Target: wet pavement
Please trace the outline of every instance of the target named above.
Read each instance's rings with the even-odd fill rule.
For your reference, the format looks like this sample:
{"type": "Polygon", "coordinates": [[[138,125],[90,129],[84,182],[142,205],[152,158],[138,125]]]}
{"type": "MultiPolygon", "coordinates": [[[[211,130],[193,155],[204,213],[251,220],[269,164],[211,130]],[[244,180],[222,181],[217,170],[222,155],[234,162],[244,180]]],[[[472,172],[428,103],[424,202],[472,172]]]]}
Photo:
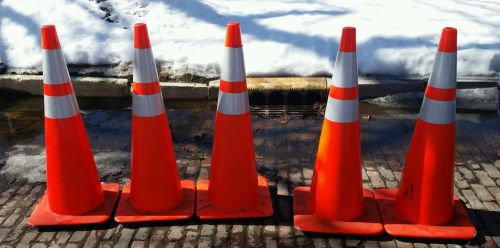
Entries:
{"type": "MultiPolygon", "coordinates": [[[[321,107],[288,106],[252,107],[252,122],[258,172],[269,180],[275,213],[272,217],[260,219],[207,221],[194,218],[183,221],[120,225],[112,221],[99,225],[75,227],[32,228],[26,225],[27,218],[45,190],[45,158],[43,144],[43,102],[41,98],[10,99],[4,96],[0,108],[0,239],[1,247],[55,246],[64,247],[199,247],[221,246],[242,247],[333,247],[341,246],[364,247],[441,247],[448,245],[495,247],[500,245],[500,119],[494,112],[476,112],[459,113],[457,117],[457,134],[455,184],[455,192],[466,204],[478,230],[478,236],[472,241],[410,239],[394,239],[387,235],[371,237],[310,234],[301,232],[293,227],[292,191],[295,186],[310,185],[322,120],[321,107]]],[[[397,188],[418,109],[393,109],[361,104],[361,127],[363,174],[363,184],[369,188],[397,188]]],[[[78,99],[101,177],[103,181],[125,183],[129,180],[130,123],[131,115],[129,100],[78,99]]],[[[209,174],[213,122],[214,118],[214,103],[174,103],[167,104],[169,118],[181,177],[194,180],[207,179],[209,174]]]]}

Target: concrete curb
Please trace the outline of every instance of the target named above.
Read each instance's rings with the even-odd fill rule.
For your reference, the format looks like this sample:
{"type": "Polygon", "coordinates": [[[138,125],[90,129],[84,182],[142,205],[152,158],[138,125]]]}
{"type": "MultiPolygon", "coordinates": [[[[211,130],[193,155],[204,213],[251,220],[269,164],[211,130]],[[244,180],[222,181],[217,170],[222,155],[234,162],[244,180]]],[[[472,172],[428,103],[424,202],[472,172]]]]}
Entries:
{"type": "MultiPolygon", "coordinates": [[[[73,86],[76,94],[79,97],[126,97],[130,95],[130,87],[127,79],[115,78],[82,77],[72,77],[73,86]]],[[[37,96],[43,95],[43,76],[39,75],[0,75],[0,89],[4,90],[6,89],[37,96]]]]}
{"type": "MultiPolygon", "coordinates": [[[[131,93],[131,87],[130,83],[127,79],[121,78],[82,77],[72,77],[72,81],[75,92],[78,97],[130,97],[131,93]]],[[[43,76],[39,75],[0,75],[0,90],[9,90],[36,96],[43,96],[43,76]]],[[[160,85],[164,99],[202,100],[207,99],[208,93],[208,86],[203,84],[172,82],[161,82],[160,85]]]]}
{"type": "Polygon", "coordinates": [[[164,99],[192,100],[207,100],[208,92],[208,86],[204,84],[191,83],[173,82],[160,82],[161,91],[164,99]]]}
{"type": "Polygon", "coordinates": [[[42,84],[43,77],[35,75],[0,75],[0,90],[10,90],[27,94],[34,95],[43,95],[42,84]]]}
{"type": "Polygon", "coordinates": [[[77,96],[86,97],[125,97],[130,95],[130,87],[127,79],[113,78],[104,78],[82,77],[78,77],[73,80],[76,94],[77,96]]]}
{"type": "MultiPolygon", "coordinates": [[[[324,77],[292,77],[254,78],[247,78],[248,89],[250,94],[258,92],[266,95],[275,92],[286,94],[293,92],[304,93],[315,93],[319,95],[321,99],[325,99],[328,87],[331,83],[331,79],[324,77]]],[[[130,97],[131,93],[131,83],[128,79],[122,78],[87,77],[72,77],[73,84],[77,97],[130,97]]],[[[363,77],[359,77],[360,99],[365,99],[385,96],[398,93],[423,91],[426,85],[427,79],[369,78],[363,77]]],[[[160,84],[164,99],[201,100],[213,100],[217,99],[219,86],[219,80],[212,80],[208,85],[199,83],[169,82],[161,82],[160,84]]],[[[0,75],[0,90],[10,90],[27,94],[39,96],[43,95],[43,76],[39,75],[0,75]]],[[[475,88],[498,87],[499,81],[498,76],[492,76],[490,77],[461,77],[457,79],[458,87],[462,89],[475,88]]]]}
{"type": "MultiPolygon", "coordinates": [[[[366,99],[379,97],[406,92],[414,92],[423,91],[426,85],[426,81],[422,80],[414,79],[407,79],[403,80],[399,79],[381,79],[360,77],[358,78],[359,90],[359,97],[361,100],[366,99]]],[[[329,86],[332,82],[331,78],[326,79],[329,86]]]]}
{"type": "MultiPolygon", "coordinates": [[[[250,94],[257,92],[260,92],[266,94],[273,92],[291,92],[295,91],[318,92],[325,94],[327,87],[327,79],[324,77],[276,77],[274,78],[247,78],[247,87],[250,94]]],[[[213,100],[217,99],[218,95],[219,85],[219,80],[214,80],[209,82],[208,89],[208,99],[213,100]]]]}

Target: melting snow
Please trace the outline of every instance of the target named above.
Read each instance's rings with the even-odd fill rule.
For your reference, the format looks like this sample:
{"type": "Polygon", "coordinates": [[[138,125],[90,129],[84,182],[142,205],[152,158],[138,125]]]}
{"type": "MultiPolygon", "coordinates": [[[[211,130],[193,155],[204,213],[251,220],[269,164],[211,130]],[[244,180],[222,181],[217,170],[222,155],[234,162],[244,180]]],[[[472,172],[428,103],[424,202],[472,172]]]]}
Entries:
{"type": "Polygon", "coordinates": [[[132,58],[132,25],[137,22],[147,22],[155,56],[163,69],[177,74],[190,73],[201,75],[217,76],[225,37],[225,24],[229,21],[240,21],[242,26],[247,74],[252,75],[315,75],[331,73],[338,46],[339,37],[343,26],[350,25],[357,27],[359,71],[364,74],[429,75],[441,30],[445,26],[454,26],[459,30],[458,75],[484,75],[500,71],[500,4],[496,1],[412,1],[408,0],[398,1],[328,1],[324,0],[306,1],[273,0],[264,2],[257,0],[242,1],[208,0],[77,0],[73,1],[57,0],[42,1],[34,0],[5,0],[0,2],[0,62],[16,68],[40,67],[41,59],[39,29],[42,24],[56,24],[67,62],[74,64],[128,64],[132,58]]]}

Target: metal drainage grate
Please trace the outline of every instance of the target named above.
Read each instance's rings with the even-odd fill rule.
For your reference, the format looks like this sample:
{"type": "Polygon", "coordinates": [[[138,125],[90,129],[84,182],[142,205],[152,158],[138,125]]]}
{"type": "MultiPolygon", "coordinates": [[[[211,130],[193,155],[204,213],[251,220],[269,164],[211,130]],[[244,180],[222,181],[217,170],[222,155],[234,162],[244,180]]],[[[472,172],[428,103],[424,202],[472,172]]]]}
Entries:
{"type": "Polygon", "coordinates": [[[251,114],[254,115],[268,118],[271,117],[280,117],[287,116],[300,117],[317,116],[321,116],[321,105],[251,105],[250,108],[251,114]]]}
{"type": "Polygon", "coordinates": [[[287,105],[291,106],[296,105],[313,105],[325,101],[325,94],[322,94],[322,92],[314,91],[301,91],[303,92],[295,91],[291,91],[287,92],[281,91],[271,91],[269,92],[251,92],[249,96],[250,104],[253,105],[287,105]]]}

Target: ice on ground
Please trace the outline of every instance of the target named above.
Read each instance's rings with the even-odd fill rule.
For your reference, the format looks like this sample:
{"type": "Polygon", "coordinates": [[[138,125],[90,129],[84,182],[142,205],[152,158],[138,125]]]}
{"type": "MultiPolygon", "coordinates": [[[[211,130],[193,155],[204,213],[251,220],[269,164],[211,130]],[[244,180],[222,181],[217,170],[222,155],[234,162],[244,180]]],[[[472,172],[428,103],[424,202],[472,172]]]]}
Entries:
{"type": "Polygon", "coordinates": [[[349,25],[357,27],[359,72],[364,74],[417,75],[427,76],[430,72],[441,29],[447,25],[458,28],[458,75],[489,75],[500,70],[500,3],[494,0],[487,1],[468,1],[394,0],[332,1],[322,0],[304,1],[272,0],[263,2],[258,0],[241,1],[237,0],[84,0],[67,1],[61,0],[39,1],[35,0],[5,0],[0,2],[0,62],[15,68],[40,67],[41,57],[39,29],[42,24],[56,24],[67,62],[73,64],[126,64],[132,61],[132,25],[137,22],[147,22],[155,56],[163,70],[178,74],[188,73],[206,76],[218,76],[225,35],[225,26],[228,21],[240,21],[242,27],[247,75],[298,75],[302,76],[330,74],[337,51],[341,27],[349,25]]]}
{"type": "Polygon", "coordinates": [[[401,93],[392,95],[389,95],[372,99],[364,100],[366,102],[373,104],[379,105],[385,107],[415,107],[420,106],[421,102],[422,104],[423,93],[419,92],[409,92],[405,93],[401,93]]]}
{"type": "MultiPolygon", "coordinates": [[[[482,110],[495,110],[499,101],[499,93],[498,88],[494,87],[488,88],[466,89],[458,89],[456,97],[457,108],[461,109],[482,110]]],[[[403,93],[366,100],[366,102],[386,107],[420,107],[423,97],[423,92],[410,92],[406,93],[403,93]]]]}
{"type": "Polygon", "coordinates": [[[1,172],[3,174],[17,175],[18,176],[26,179],[31,182],[41,182],[45,181],[45,150],[43,146],[39,145],[15,145],[7,154],[6,162],[1,172]]]}
{"type": "Polygon", "coordinates": [[[491,110],[495,110],[499,102],[499,97],[500,95],[497,87],[493,87],[489,88],[464,89],[457,90],[457,108],[468,109],[491,110]]]}
{"type": "MultiPolygon", "coordinates": [[[[84,121],[94,155],[94,158],[101,178],[105,180],[108,178],[119,178],[127,180],[130,169],[130,110],[120,110],[118,111],[94,111],[83,114],[84,121]]],[[[24,178],[31,182],[45,182],[46,163],[45,158],[44,134],[40,134],[35,140],[35,144],[23,145],[14,145],[6,152],[5,164],[1,169],[0,174],[9,175],[24,178]]]]}

